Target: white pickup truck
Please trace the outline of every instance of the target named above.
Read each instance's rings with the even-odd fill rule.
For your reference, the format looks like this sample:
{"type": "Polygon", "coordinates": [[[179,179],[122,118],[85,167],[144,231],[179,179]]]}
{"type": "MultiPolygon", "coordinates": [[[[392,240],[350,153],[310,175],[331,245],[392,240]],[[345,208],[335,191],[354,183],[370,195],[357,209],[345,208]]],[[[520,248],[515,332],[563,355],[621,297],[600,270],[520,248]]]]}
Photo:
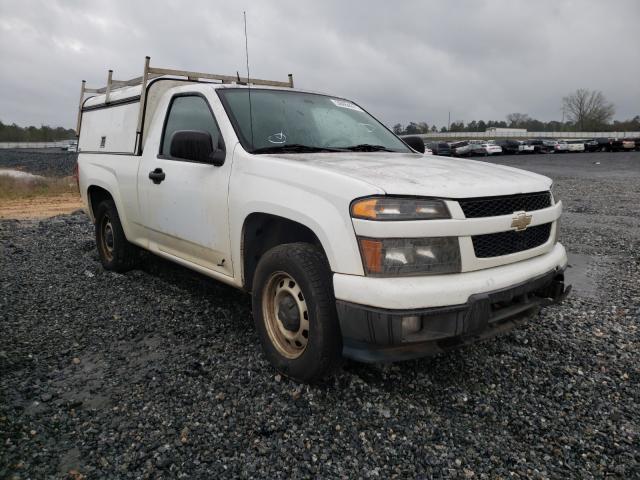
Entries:
{"type": "Polygon", "coordinates": [[[526,171],[481,162],[422,155],[423,141],[416,137],[402,140],[354,102],[340,97],[293,89],[293,83],[248,79],[149,67],[148,57],[142,80],[120,81],[110,79],[106,88],[82,90],[78,120],[79,144],[78,172],[80,192],[93,222],[100,259],[105,269],[124,271],[135,266],[142,248],[252,294],[254,320],[266,357],[281,373],[307,383],[329,374],[343,356],[362,361],[392,361],[419,357],[496,335],[535,315],[541,306],[561,300],[569,292],[562,280],[568,257],[557,238],[562,204],[551,193],[552,180],[526,171]]]}

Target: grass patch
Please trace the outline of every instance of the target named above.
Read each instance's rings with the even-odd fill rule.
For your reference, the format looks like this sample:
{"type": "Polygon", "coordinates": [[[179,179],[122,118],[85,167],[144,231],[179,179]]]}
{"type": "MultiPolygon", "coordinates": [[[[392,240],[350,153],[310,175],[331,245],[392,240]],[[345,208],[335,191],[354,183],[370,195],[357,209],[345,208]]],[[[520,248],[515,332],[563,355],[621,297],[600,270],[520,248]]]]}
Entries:
{"type": "Polygon", "coordinates": [[[74,177],[52,178],[45,177],[41,178],[16,178],[5,175],[0,175],[0,200],[6,200],[23,199],[44,196],[56,196],[66,194],[78,194],[78,189],[74,177]]]}

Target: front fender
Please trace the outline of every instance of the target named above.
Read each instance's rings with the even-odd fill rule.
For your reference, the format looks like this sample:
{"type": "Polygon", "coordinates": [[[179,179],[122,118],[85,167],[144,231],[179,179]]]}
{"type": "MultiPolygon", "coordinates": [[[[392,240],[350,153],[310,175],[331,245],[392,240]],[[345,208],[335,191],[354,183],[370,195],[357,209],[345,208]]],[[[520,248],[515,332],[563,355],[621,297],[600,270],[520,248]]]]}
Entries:
{"type": "Polygon", "coordinates": [[[303,186],[280,182],[274,179],[254,176],[243,176],[240,183],[244,186],[241,190],[232,188],[229,199],[230,242],[234,264],[243,265],[241,248],[244,222],[252,213],[263,213],[278,216],[302,224],[313,232],[319,240],[325,252],[332,271],[347,274],[364,275],[361,258],[349,212],[349,201],[342,196],[336,195],[331,192],[308,186],[303,186]]]}
{"type": "Polygon", "coordinates": [[[316,198],[316,202],[307,203],[308,211],[303,212],[280,203],[257,201],[252,201],[245,204],[241,215],[242,221],[232,227],[232,244],[237,250],[234,254],[234,260],[238,259],[240,265],[244,265],[240,260],[242,255],[240,248],[242,240],[244,222],[252,213],[263,213],[278,216],[298,223],[306,227],[315,234],[325,252],[332,271],[342,273],[360,275],[364,274],[359,250],[350,218],[343,218],[333,204],[316,198]]]}

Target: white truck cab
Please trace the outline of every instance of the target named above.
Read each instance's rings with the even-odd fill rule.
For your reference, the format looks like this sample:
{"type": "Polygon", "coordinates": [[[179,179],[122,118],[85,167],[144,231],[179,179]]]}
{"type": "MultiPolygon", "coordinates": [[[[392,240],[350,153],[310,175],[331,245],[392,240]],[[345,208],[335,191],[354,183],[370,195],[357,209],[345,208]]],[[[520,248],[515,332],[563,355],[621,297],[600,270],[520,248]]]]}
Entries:
{"type": "Polygon", "coordinates": [[[301,381],[315,381],[330,372],[343,356],[362,361],[392,361],[422,356],[495,335],[534,315],[544,305],[561,300],[569,292],[562,280],[568,257],[558,239],[558,221],[563,206],[551,193],[551,179],[526,171],[474,161],[423,155],[424,146],[418,138],[400,139],[357,104],[344,98],[294,89],[292,80],[279,82],[152,68],[146,59],[143,78],[125,82],[112,80],[110,71],[107,88],[82,90],[79,115],[79,187],[89,215],[95,223],[97,248],[104,268],[123,271],[134,267],[141,248],[253,294],[253,317],[267,358],[280,372],[301,381]]]}

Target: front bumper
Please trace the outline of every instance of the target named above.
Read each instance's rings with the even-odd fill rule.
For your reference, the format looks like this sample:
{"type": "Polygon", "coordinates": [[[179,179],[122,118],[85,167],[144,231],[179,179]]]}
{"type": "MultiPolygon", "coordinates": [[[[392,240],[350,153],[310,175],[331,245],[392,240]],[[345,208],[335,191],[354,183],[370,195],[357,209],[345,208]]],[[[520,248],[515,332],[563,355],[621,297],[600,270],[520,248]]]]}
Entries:
{"type": "Polygon", "coordinates": [[[390,310],[364,306],[337,300],[337,307],[343,338],[343,356],[359,361],[373,362],[406,360],[435,354],[460,346],[484,340],[510,330],[534,315],[544,306],[562,301],[570,293],[571,287],[565,287],[563,270],[555,269],[545,274],[509,288],[469,296],[468,302],[460,305],[413,310],[390,310]],[[419,318],[419,329],[409,332],[403,331],[402,321],[409,317],[419,318]]]}
{"type": "Polygon", "coordinates": [[[343,356],[365,362],[394,361],[415,358],[441,352],[450,348],[482,340],[507,331],[538,312],[542,306],[562,301],[571,289],[565,287],[563,273],[567,263],[566,252],[560,243],[548,253],[516,263],[466,273],[425,277],[410,277],[390,279],[362,277],[334,274],[334,287],[337,308],[343,339],[343,356]],[[406,317],[413,317],[414,331],[403,330],[402,323],[406,317]]]}

